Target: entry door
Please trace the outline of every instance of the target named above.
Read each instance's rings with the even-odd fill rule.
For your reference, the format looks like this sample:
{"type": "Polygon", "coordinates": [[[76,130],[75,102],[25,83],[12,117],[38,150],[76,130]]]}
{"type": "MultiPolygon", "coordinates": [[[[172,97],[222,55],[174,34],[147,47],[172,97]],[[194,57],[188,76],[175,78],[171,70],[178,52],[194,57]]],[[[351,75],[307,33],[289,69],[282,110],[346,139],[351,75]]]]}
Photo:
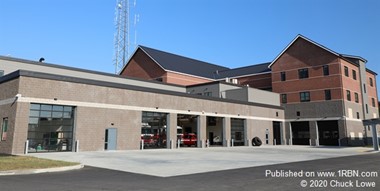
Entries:
{"type": "Polygon", "coordinates": [[[105,150],[116,150],[117,133],[117,129],[115,128],[109,128],[105,130],[105,150]]]}

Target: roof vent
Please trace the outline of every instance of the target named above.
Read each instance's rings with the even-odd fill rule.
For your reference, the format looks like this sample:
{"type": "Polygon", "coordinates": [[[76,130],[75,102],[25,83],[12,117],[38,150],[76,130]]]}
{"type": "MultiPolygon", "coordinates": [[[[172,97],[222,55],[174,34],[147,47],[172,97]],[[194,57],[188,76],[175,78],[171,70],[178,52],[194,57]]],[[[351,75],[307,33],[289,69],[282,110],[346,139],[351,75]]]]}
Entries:
{"type": "Polygon", "coordinates": [[[45,60],[42,56],[39,60],[39,62],[44,62],[45,60]]]}

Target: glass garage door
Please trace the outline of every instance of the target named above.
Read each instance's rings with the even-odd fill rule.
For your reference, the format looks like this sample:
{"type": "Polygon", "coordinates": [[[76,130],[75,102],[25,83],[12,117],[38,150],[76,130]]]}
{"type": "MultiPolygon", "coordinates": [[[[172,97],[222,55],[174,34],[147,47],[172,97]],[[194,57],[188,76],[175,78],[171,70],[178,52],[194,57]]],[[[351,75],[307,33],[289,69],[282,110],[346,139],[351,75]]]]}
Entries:
{"type": "Polygon", "coordinates": [[[28,152],[50,152],[71,151],[72,149],[73,130],[74,118],[74,107],[70,106],[57,105],[39,104],[34,104],[34,103],[30,105],[30,109],[28,129],[28,142],[29,140],[28,152]]]}

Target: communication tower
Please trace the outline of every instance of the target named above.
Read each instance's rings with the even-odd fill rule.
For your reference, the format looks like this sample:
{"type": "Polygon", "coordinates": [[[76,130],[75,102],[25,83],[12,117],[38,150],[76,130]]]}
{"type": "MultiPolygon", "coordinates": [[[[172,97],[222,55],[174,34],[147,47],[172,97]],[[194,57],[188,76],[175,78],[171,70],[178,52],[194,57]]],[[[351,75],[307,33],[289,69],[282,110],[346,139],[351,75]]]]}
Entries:
{"type": "MultiPolygon", "coordinates": [[[[117,74],[123,67],[126,63],[130,55],[130,7],[129,0],[116,0],[115,20],[115,24],[116,30],[114,38],[114,44],[115,48],[114,57],[115,73],[117,74]]],[[[136,41],[137,35],[136,26],[139,19],[139,15],[135,13],[134,18],[134,23],[133,27],[135,31],[135,41],[134,46],[136,46],[136,41]]],[[[136,4],[136,0],[134,0],[133,7],[135,8],[136,4]]]]}

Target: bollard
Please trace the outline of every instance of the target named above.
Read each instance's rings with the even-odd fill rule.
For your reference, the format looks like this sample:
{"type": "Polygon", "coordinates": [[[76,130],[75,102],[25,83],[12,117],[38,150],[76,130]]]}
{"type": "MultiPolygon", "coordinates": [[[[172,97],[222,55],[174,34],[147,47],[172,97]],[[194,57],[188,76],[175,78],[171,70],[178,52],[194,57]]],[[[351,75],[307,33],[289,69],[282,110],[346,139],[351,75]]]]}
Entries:
{"type": "Polygon", "coordinates": [[[273,139],[273,145],[276,145],[276,139],[273,139]]]}
{"type": "Polygon", "coordinates": [[[319,139],[314,140],[316,141],[316,145],[314,146],[319,146],[319,139]]]}
{"type": "Polygon", "coordinates": [[[141,150],[144,150],[144,140],[141,140],[141,150]]]}
{"type": "Polygon", "coordinates": [[[79,140],[76,140],[75,145],[75,152],[79,152],[79,140]]]}
{"type": "Polygon", "coordinates": [[[312,146],[312,143],[310,138],[309,141],[309,145],[312,146]]]}
{"type": "Polygon", "coordinates": [[[208,147],[210,146],[209,139],[206,139],[206,148],[210,148],[208,147]]]}
{"type": "Polygon", "coordinates": [[[180,146],[180,140],[178,138],[177,143],[177,147],[179,150],[180,146]]]}
{"type": "Polygon", "coordinates": [[[234,147],[234,139],[231,139],[231,147],[234,147]]]}
{"type": "Polygon", "coordinates": [[[27,154],[28,154],[29,141],[27,140],[26,139],[25,145],[25,149],[24,153],[27,154]]]}

